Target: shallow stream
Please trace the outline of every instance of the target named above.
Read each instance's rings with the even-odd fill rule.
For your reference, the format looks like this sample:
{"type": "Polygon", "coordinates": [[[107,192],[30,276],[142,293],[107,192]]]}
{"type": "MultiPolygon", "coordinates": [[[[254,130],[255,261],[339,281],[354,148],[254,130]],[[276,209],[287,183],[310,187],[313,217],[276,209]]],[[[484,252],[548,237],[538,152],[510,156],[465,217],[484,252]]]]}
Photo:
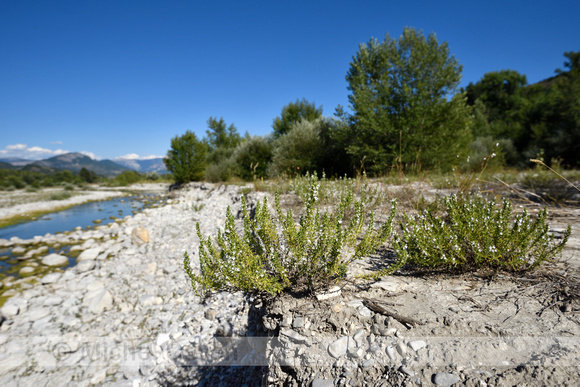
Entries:
{"type": "MultiPolygon", "coordinates": [[[[0,229],[0,239],[8,239],[16,237],[26,240],[32,239],[36,236],[42,236],[70,231],[81,228],[86,229],[101,225],[105,225],[141,211],[145,206],[160,199],[155,193],[145,193],[138,196],[124,196],[102,201],[91,202],[78,205],[65,210],[46,214],[35,220],[6,227],[0,229]]],[[[12,248],[0,248],[0,278],[6,274],[12,274],[20,262],[12,252],[12,248]]],[[[56,250],[51,247],[45,255],[56,253],[69,256],[69,263],[66,267],[72,266],[76,263],[76,259],[68,255],[69,246],[62,246],[56,250]]]]}

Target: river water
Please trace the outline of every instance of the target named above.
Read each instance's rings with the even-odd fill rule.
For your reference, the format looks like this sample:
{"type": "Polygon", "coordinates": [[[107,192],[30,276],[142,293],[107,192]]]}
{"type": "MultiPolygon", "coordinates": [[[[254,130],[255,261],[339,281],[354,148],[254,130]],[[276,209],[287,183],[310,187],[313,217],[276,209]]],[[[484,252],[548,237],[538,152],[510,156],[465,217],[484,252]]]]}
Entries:
{"type": "MultiPolygon", "coordinates": [[[[139,196],[125,196],[102,201],[91,202],[78,205],[65,210],[44,215],[35,220],[6,227],[0,229],[0,239],[9,239],[13,237],[18,237],[22,239],[31,239],[37,236],[43,236],[47,234],[55,234],[67,231],[73,231],[76,227],[88,228],[98,225],[106,225],[118,218],[123,218],[142,210],[146,204],[154,199],[150,192],[139,196]]],[[[5,274],[16,275],[16,272],[10,272],[20,263],[11,252],[12,248],[0,248],[0,280],[5,274]]],[[[51,248],[46,254],[57,253],[67,256],[70,246],[63,246],[55,250],[51,248]]],[[[76,264],[76,258],[69,257],[69,263],[65,268],[76,264]]]]}
{"type": "Polygon", "coordinates": [[[113,222],[115,218],[122,218],[128,215],[132,215],[134,211],[140,211],[144,205],[144,196],[125,196],[103,201],[91,202],[78,205],[62,211],[47,214],[40,217],[36,220],[5,227],[0,229],[0,239],[9,239],[15,236],[24,239],[30,239],[36,236],[43,236],[48,233],[55,234],[60,232],[71,231],[78,227],[84,228],[94,226],[98,224],[104,225],[113,222]]]}

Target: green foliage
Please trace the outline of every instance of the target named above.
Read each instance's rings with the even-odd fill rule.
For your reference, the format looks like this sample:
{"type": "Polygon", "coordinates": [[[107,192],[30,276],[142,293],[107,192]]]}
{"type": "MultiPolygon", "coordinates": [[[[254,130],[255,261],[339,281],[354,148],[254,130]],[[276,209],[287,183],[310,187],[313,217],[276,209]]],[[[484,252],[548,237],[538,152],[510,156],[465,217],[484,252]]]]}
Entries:
{"type": "Polygon", "coordinates": [[[529,124],[533,133],[533,144],[535,149],[544,150],[546,163],[550,166],[553,161],[560,159],[562,164],[568,167],[580,167],[580,68],[577,63],[580,56],[580,52],[568,52],[564,55],[569,59],[565,64],[569,71],[559,70],[559,74],[549,85],[535,88],[530,94],[534,103],[530,111],[532,117],[529,124]]]}
{"type": "Polygon", "coordinates": [[[527,77],[513,70],[503,70],[496,72],[491,72],[484,74],[483,78],[475,84],[471,83],[466,87],[466,92],[467,100],[470,105],[475,105],[478,99],[487,109],[487,115],[490,122],[498,120],[512,120],[517,113],[521,108],[523,101],[521,94],[522,88],[527,85],[527,77]]]}
{"type": "Polygon", "coordinates": [[[312,122],[302,118],[302,120],[293,124],[290,130],[276,140],[270,170],[270,175],[278,175],[283,173],[287,173],[291,175],[297,174],[298,175],[308,172],[316,172],[321,153],[323,149],[320,137],[320,128],[323,124],[323,119],[318,119],[312,122]]]}
{"type": "Polygon", "coordinates": [[[222,182],[230,180],[234,175],[236,168],[235,161],[231,158],[225,158],[217,162],[208,164],[204,172],[204,180],[207,181],[216,183],[217,182],[222,182]]]}
{"type": "Polygon", "coordinates": [[[367,220],[364,202],[354,202],[351,194],[343,195],[336,211],[321,213],[317,208],[319,184],[312,178],[304,212],[296,225],[291,209],[285,215],[281,208],[279,196],[275,199],[276,219],[271,213],[266,199],[257,205],[255,218],[250,217],[244,197],[242,202],[243,230],[239,233],[232,212],[228,207],[224,232],[219,232],[215,243],[202,235],[198,223],[197,232],[200,242],[199,252],[201,273],[197,274],[192,271],[187,252],[184,261],[185,269],[198,293],[204,295],[213,290],[221,290],[276,293],[287,290],[299,290],[306,286],[311,289],[346,275],[349,264],[371,253],[390,236],[396,206],[393,202],[390,216],[380,229],[375,229],[372,211],[367,220]],[[348,218],[345,214],[350,211],[353,215],[348,218]]]}
{"type": "Polygon", "coordinates": [[[382,174],[395,163],[404,166],[421,163],[423,167],[444,169],[449,168],[457,155],[463,156],[466,152],[470,137],[470,110],[462,94],[455,94],[461,78],[462,67],[450,53],[447,43],[439,44],[434,33],[425,38],[421,32],[411,28],[405,28],[402,35],[398,40],[386,35],[384,42],[380,43],[372,38],[367,44],[359,46],[359,50],[353,59],[346,77],[350,89],[349,101],[353,111],[350,141],[347,150],[357,164],[363,162],[368,172],[382,174]]]}
{"type": "Polygon", "coordinates": [[[207,122],[209,128],[206,132],[207,136],[205,140],[208,145],[208,153],[207,158],[208,164],[216,164],[230,157],[237,145],[239,145],[242,140],[235,127],[232,123],[228,128],[223,118],[218,119],[210,117],[207,122]]]}
{"type": "Polygon", "coordinates": [[[542,156],[548,165],[558,160],[566,167],[577,167],[580,163],[580,68],[578,64],[580,52],[567,52],[563,55],[567,58],[564,64],[565,70],[557,69],[556,76],[527,87],[526,77],[513,70],[486,73],[481,80],[474,84],[470,83],[465,89],[469,104],[475,106],[474,119],[474,136],[479,137],[492,136],[493,141],[508,141],[514,146],[509,150],[504,150],[506,163],[520,167],[530,166],[528,159],[542,156]]]}
{"type": "Polygon", "coordinates": [[[478,195],[470,196],[453,196],[444,198],[442,203],[446,212],[442,218],[428,210],[416,217],[405,215],[401,225],[402,235],[395,238],[393,245],[398,257],[399,262],[392,270],[407,264],[413,266],[459,270],[463,271],[484,268],[518,271],[534,268],[546,261],[553,259],[563,248],[571,232],[570,226],[561,241],[555,241],[548,231],[546,208],[533,220],[525,209],[514,217],[511,204],[508,199],[504,199],[501,207],[496,206],[495,201],[486,199],[478,195]]]}
{"type": "Polygon", "coordinates": [[[202,180],[206,164],[207,145],[197,139],[197,136],[192,131],[188,131],[183,135],[172,138],[171,143],[171,148],[164,159],[164,163],[166,167],[172,174],[176,183],[186,183],[192,181],[197,181],[202,180]]]}
{"type": "Polygon", "coordinates": [[[273,147],[272,141],[267,138],[259,136],[253,136],[245,139],[235,150],[232,157],[235,161],[236,167],[236,175],[244,180],[249,181],[266,177],[268,168],[272,159],[273,147]]]}
{"type": "Polygon", "coordinates": [[[98,175],[93,171],[89,170],[84,167],[80,170],[79,175],[84,182],[89,183],[94,183],[98,181],[98,175]]]}
{"type": "Polygon", "coordinates": [[[137,183],[140,181],[144,180],[144,177],[139,173],[135,171],[125,171],[120,174],[109,180],[108,185],[113,186],[126,186],[137,183]]]}
{"type": "Polygon", "coordinates": [[[78,175],[70,171],[60,171],[52,173],[45,173],[14,169],[0,169],[0,187],[4,188],[21,189],[25,188],[27,185],[35,188],[50,187],[64,183],[78,184],[83,182],[82,178],[78,175]]]}
{"type": "Polygon", "coordinates": [[[60,191],[58,192],[54,192],[50,194],[49,199],[50,200],[64,200],[69,198],[73,196],[73,194],[69,192],[65,191],[60,191]]]}
{"type": "Polygon", "coordinates": [[[304,97],[301,101],[299,100],[284,106],[280,116],[275,118],[272,126],[274,138],[277,138],[289,132],[293,125],[301,121],[301,120],[314,121],[322,116],[322,107],[317,108],[315,104],[308,102],[304,97]]]}

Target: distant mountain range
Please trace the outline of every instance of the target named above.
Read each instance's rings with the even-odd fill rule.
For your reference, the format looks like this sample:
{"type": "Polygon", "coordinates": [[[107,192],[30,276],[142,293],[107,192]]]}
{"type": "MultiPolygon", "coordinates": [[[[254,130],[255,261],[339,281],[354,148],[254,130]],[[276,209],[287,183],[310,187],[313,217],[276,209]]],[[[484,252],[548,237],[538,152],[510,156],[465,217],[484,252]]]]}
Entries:
{"type": "Polygon", "coordinates": [[[108,177],[117,175],[125,171],[134,170],[143,173],[151,172],[164,173],[168,173],[163,163],[162,158],[156,158],[143,160],[118,158],[114,161],[108,160],[95,160],[81,153],[68,153],[41,160],[28,160],[16,158],[10,158],[0,159],[0,169],[17,169],[29,171],[45,173],[60,170],[70,170],[74,172],[78,172],[83,168],[93,171],[99,175],[108,177]]]}
{"type": "Polygon", "coordinates": [[[114,159],[114,163],[115,162],[126,167],[143,173],[150,172],[156,172],[160,174],[168,173],[162,158],[157,158],[143,159],[121,158],[114,159]]]}

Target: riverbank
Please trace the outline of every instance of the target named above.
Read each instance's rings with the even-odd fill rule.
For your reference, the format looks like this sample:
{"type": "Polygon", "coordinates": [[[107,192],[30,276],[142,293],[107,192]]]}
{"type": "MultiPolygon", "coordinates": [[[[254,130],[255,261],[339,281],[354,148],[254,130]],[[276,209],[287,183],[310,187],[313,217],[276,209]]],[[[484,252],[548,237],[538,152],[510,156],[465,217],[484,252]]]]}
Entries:
{"type": "Polygon", "coordinates": [[[64,210],[79,204],[95,201],[107,200],[116,197],[126,195],[129,190],[133,192],[137,191],[162,192],[167,190],[169,184],[157,183],[149,184],[138,184],[128,187],[104,187],[94,186],[87,190],[67,191],[60,189],[49,188],[34,192],[19,191],[3,192],[0,202],[0,227],[4,227],[9,225],[26,221],[33,219],[45,214],[64,210]],[[62,199],[64,193],[66,196],[62,199]]]}
{"type": "MultiPolygon", "coordinates": [[[[78,241],[78,264],[66,270],[57,269],[43,276],[19,280],[2,309],[0,333],[0,385],[75,385],[146,386],[169,385],[283,385],[441,385],[575,385],[579,384],[580,336],[577,302],[560,303],[557,277],[517,280],[509,277],[481,278],[474,276],[412,276],[403,272],[372,283],[352,279],[333,291],[315,298],[280,297],[274,300],[252,298],[239,293],[216,293],[203,302],[194,293],[183,269],[183,251],[189,252],[194,267],[198,268],[198,242],[194,224],[199,223],[202,235],[214,235],[223,225],[228,205],[236,215],[240,209],[240,187],[208,184],[190,184],[162,207],[148,209],[119,223],[88,230],[77,230],[68,235],[78,241]],[[387,316],[373,302],[394,313],[387,316]]],[[[572,281],[578,274],[578,270],[559,262],[551,272],[572,281]]],[[[377,257],[368,257],[353,267],[351,274],[359,274],[376,264],[377,257]]],[[[576,230],[564,255],[578,260],[578,235],[576,230]]],[[[568,212],[553,220],[561,225],[580,216],[579,212],[568,212]]],[[[269,194],[253,191],[247,197],[251,205],[269,194]]]]}

